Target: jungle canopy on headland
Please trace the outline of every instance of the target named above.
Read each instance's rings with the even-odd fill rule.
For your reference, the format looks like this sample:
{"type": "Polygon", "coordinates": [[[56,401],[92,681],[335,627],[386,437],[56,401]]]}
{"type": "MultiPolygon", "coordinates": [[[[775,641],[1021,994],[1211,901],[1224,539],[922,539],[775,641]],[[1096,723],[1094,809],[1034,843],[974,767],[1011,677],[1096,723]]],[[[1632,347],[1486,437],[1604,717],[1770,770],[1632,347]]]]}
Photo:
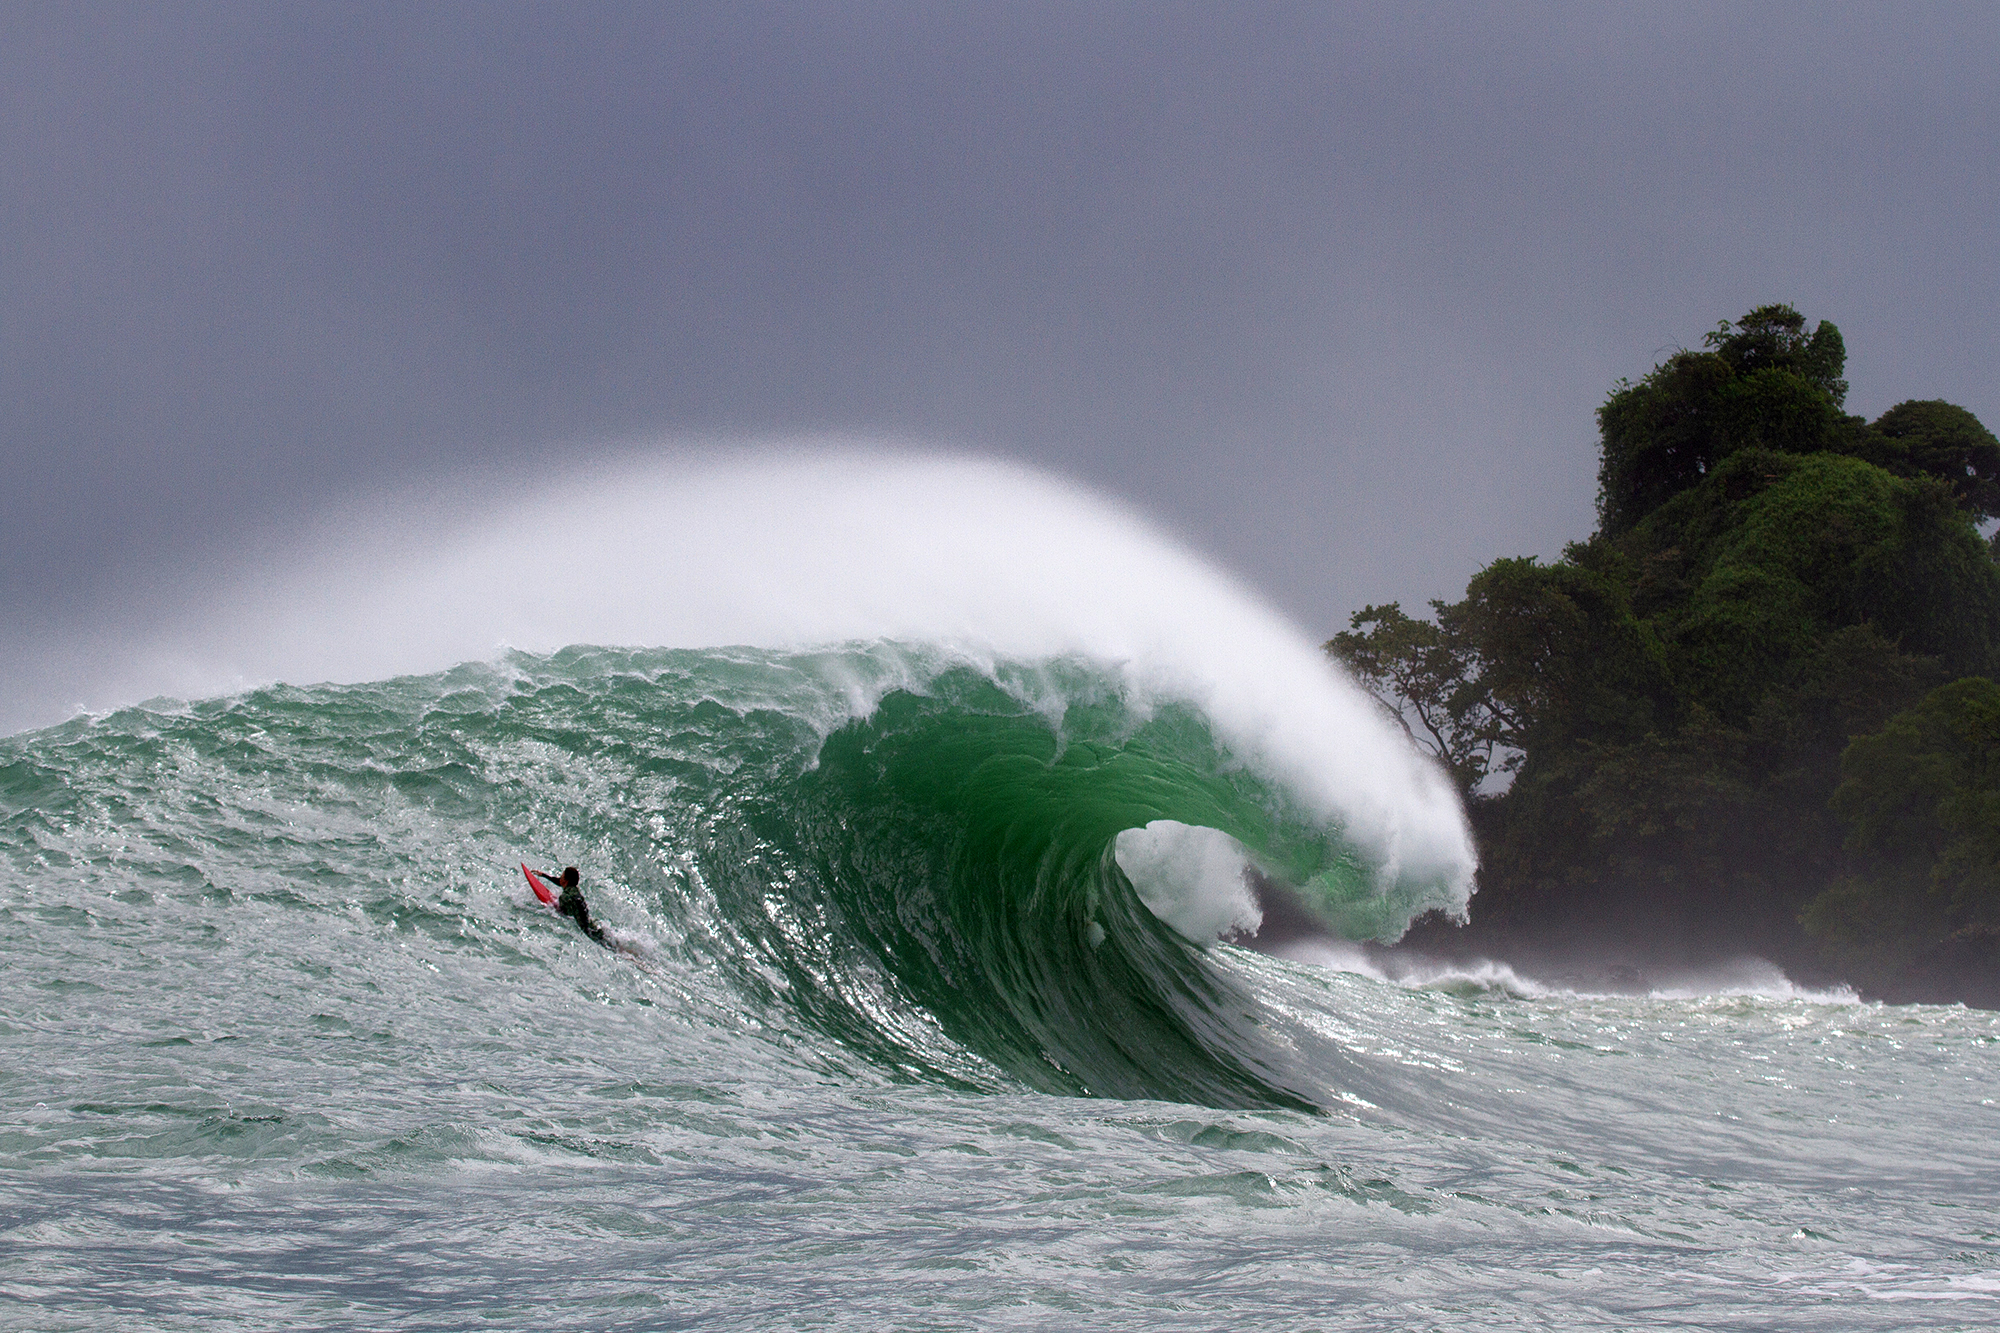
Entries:
{"type": "MultiPolygon", "coordinates": [[[[1791,306],[1765,305],[1708,333],[1702,350],[1680,350],[1639,381],[1618,383],[1600,410],[1599,531],[1551,563],[1501,558],[1472,577],[1463,599],[1413,619],[1396,604],[1365,607],[1327,645],[1450,771],[1468,800],[1484,861],[1472,927],[1456,942],[1503,950],[1556,941],[1684,962],[1752,951],[1894,997],[1966,998],[1925,971],[1927,959],[1985,957],[2000,931],[2000,563],[1978,526],[2000,515],[2000,443],[1968,410],[1940,401],[1905,401],[1871,422],[1845,412],[1845,345],[1832,322],[1812,326],[1791,306]]],[[[1425,943],[1451,945],[1448,926],[1420,927],[1425,943]]]]}

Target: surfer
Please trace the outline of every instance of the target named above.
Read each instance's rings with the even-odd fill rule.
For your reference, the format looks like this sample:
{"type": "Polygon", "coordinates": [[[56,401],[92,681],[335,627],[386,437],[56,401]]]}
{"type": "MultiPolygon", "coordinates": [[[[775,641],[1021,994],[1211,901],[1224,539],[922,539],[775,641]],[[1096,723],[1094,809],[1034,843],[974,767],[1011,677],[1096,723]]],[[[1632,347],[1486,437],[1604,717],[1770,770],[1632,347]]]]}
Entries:
{"type": "Polygon", "coordinates": [[[550,872],[539,872],[543,878],[561,889],[560,898],[556,906],[559,913],[574,919],[586,935],[596,942],[608,948],[614,947],[606,937],[604,927],[592,919],[586,902],[579,889],[579,873],[577,867],[569,866],[558,876],[550,872]]]}

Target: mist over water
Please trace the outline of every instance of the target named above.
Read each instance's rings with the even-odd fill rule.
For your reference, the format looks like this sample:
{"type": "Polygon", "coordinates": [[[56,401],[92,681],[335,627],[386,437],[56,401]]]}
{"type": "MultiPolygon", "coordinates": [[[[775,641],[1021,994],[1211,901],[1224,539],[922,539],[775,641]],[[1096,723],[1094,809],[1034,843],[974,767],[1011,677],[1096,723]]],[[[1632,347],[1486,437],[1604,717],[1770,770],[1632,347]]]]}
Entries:
{"type": "Polygon", "coordinates": [[[200,698],[268,682],[370,681],[492,658],[508,648],[545,652],[570,644],[689,648],[733,644],[788,648],[881,640],[932,645],[975,660],[1079,657],[1112,666],[1137,694],[1198,705],[1242,759],[1269,767],[1324,816],[1335,818],[1394,875],[1449,878],[1468,894],[1474,854],[1454,793],[1300,631],[1247,589],[1127,511],[1045,474],[998,462],[797,445],[699,462],[624,462],[582,476],[488,485],[481,493],[389,499],[339,514],[273,566],[237,571],[213,597],[166,608],[162,620],[74,661],[70,697],[91,710],[159,695],[200,698]]]}
{"type": "Polygon", "coordinates": [[[1049,478],[989,463],[847,450],[655,465],[358,511],[82,664],[78,690],[98,711],[0,740],[0,986],[0,1326],[103,1328],[1214,1327],[1219,1315],[1301,1327],[1961,1327],[2000,1301],[2000,1185],[1991,1169],[2000,1015],[1873,1005],[1801,990],[1759,964],[1711,977],[1559,978],[1382,953],[1417,912],[1466,908],[1474,853],[1451,790],[1295,626],[1136,517],[1049,478]],[[580,865],[592,910],[622,949],[602,949],[529,896],[519,862],[580,865]]]}

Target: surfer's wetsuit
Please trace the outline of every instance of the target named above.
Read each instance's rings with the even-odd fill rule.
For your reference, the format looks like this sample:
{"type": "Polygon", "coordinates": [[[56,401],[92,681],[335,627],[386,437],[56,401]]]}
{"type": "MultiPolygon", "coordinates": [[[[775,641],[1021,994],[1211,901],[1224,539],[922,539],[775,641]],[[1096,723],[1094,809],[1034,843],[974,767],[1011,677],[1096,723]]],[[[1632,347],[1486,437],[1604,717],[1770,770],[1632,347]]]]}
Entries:
{"type": "Polygon", "coordinates": [[[578,889],[572,886],[565,888],[559,900],[558,911],[576,921],[587,936],[599,944],[609,946],[603,927],[591,918],[586,902],[578,889]]]}
{"type": "Polygon", "coordinates": [[[594,921],[579,888],[577,871],[572,867],[565,870],[560,877],[544,872],[544,879],[558,885],[562,890],[557,906],[558,912],[576,921],[585,934],[594,941],[608,948],[614,947],[606,937],[604,926],[594,921]]]}

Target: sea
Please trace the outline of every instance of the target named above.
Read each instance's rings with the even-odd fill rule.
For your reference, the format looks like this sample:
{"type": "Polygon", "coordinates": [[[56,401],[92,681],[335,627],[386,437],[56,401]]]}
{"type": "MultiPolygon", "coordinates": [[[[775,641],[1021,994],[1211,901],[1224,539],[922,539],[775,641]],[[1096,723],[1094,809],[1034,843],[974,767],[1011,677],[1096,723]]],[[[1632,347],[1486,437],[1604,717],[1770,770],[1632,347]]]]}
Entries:
{"type": "MultiPolygon", "coordinates": [[[[90,708],[0,740],[0,1325],[16,1330],[1975,1329],[2000,1323],[2000,1013],[1884,1004],[1797,986],[1769,964],[1605,987],[1488,964],[1382,967],[1354,942],[1392,939],[1422,911],[1476,912],[1475,851],[1448,786],[1301,635],[1185,581],[1154,620],[1186,619],[1186,634],[1099,630],[1048,644],[975,648],[965,633],[718,648],[579,645],[462,652],[430,670],[301,674],[90,708]],[[578,870],[603,946],[532,896],[522,866],[578,870]],[[1271,948],[1257,885],[1278,885],[1325,933],[1271,948]]],[[[498,614],[452,587],[434,616],[498,614]]]]}

